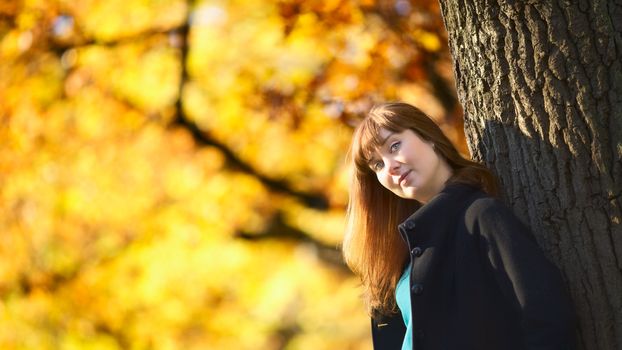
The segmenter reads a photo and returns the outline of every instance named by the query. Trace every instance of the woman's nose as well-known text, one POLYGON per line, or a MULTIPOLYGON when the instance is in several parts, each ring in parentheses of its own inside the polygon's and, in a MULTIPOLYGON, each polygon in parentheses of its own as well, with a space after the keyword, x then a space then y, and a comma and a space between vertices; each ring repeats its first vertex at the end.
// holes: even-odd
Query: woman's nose
POLYGON ((395 175, 399 174, 400 168, 400 163, 394 160, 388 160, 388 171, 390 175, 395 175))

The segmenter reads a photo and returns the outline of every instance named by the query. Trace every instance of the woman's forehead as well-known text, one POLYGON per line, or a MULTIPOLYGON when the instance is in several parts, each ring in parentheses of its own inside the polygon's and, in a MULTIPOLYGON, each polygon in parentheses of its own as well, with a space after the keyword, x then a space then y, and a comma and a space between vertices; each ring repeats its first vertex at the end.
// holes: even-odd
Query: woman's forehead
POLYGON ((384 128, 379 128, 378 133, 379 145, 377 145, 377 147, 381 147, 392 135, 398 133, 395 131, 391 131, 384 128))

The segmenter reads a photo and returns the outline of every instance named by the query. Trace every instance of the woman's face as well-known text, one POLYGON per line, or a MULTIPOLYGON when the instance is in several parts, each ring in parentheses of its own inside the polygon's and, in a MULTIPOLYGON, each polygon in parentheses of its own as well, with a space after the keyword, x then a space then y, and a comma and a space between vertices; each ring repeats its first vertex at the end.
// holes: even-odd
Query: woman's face
POLYGON ((381 128, 380 136, 383 142, 370 162, 370 166, 383 186, 398 196, 407 199, 414 199, 420 202, 425 203, 443 189, 445 183, 451 175, 451 169, 444 159, 438 156, 434 150, 433 144, 420 138, 416 133, 409 129, 399 132, 392 132, 381 128))

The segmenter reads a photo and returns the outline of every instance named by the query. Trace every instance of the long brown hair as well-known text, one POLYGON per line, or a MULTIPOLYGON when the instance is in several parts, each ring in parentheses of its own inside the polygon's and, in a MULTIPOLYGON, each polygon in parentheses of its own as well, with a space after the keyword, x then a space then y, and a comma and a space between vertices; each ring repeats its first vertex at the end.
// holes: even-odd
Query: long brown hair
POLYGON ((409 104, 396 102, 375 106, 355 129, 348 158, 353 168, 347 213, 347 224, 342 249, 345 261, 352 271, 361 278, 364 290, 364 296, 368 312, 373 316, 380 314, 388 315, 396 311, 395 287, 403 271, 404 265, 408 259, 408 250, 396 227, 420 207, 421 203, 414 200, 401 198, 384 188, 379 182, 369 165, 372 156, 381 143, 380 129, 398 133, 410 129, 423 139, 433 143, 435 152, 446 161, 453 171, 448 182, 461 182, 476 186, 493 196, 497 194, 497 181, 490 171, 482 165, 464 158, 460 154, 434 121, 417 108, 409 104))

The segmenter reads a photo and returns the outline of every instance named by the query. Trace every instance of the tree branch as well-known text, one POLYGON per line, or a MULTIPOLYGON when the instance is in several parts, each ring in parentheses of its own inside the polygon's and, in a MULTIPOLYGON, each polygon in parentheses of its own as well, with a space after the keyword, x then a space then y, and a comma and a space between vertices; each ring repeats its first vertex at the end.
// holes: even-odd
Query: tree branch
MULTIPOLYGON (((176 27, 163 30, 149 30, 139 34, 102 42, 91 39, 75 44, 60 43, 50 40, 49 48, 60 56, 66 49, 85 47, 91 45, 99 45, 112 47, 136 40, 141 37, 145 37, 162 34, 176 35, 177 41, 174 45, 179 48, 181 61, 180 82, 178 92, 178 97, 175 103, 176 117, 168 127, 180 127, 186 129, 193 137, 196 142, 201 145, 214 147, 221 151, 227 160, 228 165, 238 170, 248 174, 256 178, 272 191, 288 195, 296 198, 309 207, 317 209, 327 209, 329 205, 328 200, 325 195, 318 193, 309 193, 293 189, 286 181, 271 178, 255 169, 236 155, 228 146, 212 137, 206 132, 202 130, 188 118, 183 109, 182 91, 186 81, 190 80, 186 64, 188 53, 188 39, 190 28, 188 16, 184 23, 176 27)), ((123 100, 128 107, 132 106, 131 102, 123 100)), ((122 100, 117 95, 116 100, 122 100)))
MULTIPOLYGON (((140 39, 152 37, 158 35, 178 35, 188 27, 188 23, 187 22, 179 26, 163 29, 152 29, 130 35, 119 37, 112 40, 97 40, 93 38, 89 38, 81 40, 76 40, 76 42, 60 42, 52 38, 48 41, 50 49, 58 54, 62 54, 65 50, 82 48, 90 46, 101 46, 110 48, 125 44, 134 42, 140 39)), ((188 35, 184 35, 185 38, 188 35)))
POLYGON ((255 177, 273 191, 285 194, 296 198, 308 206, 317 209, 328 209, 328 199, 321 194, 307 193, 293 189, 287 182, 271 178, 264 174, 262 174, 240 158, 228 147, 224 143, 220 142, 212 137, 206 132, 200 129, 194 122, 190 121, 184 111, 183 106, 182 90, 185 82, 189 80, 189 76, 186 63, 188 52, 189 21, 188 20, 179 28, 180 38, 179 46, 181 54, 181 76, 178 94, 178 97, 175 103, 176 117, 173 121, 170 126, 175 126, 183 128, 190 132, 190 133, 198 144, 214 147, 221 151, 228 161, 228 164, 239 170, 255 177))
POLYGON ((343 261, 340 249, 336 246, 327 244, 318 240, 307 233, 286 223, 281 213, 276 213, 267 228, 261 232, 253 232, 237 231, 236 237, 247 241, 270 240, 290 240, 307 244, 313 247, 319 259, 331 266, 336 268, 342 272, 351 273, 343 261))
POLYGON ((226 158, 229 166, 243 172, 253 176, 259 180, 272 191, 288 195, 296 198, 309 207, 316 209, 327 209, 329 206, 328 200, 324 195, 304 192, 293 189, 287 182, 271 178, 259 172, 239 157, 227 146, 212 137, 206 132, 202 130, 193 122, 188 120, 183 112, 178 111, 177 116, 170 125, 181 127, 190 132, 196 142, 202 145, 214 147, 221 151, 226 158))

